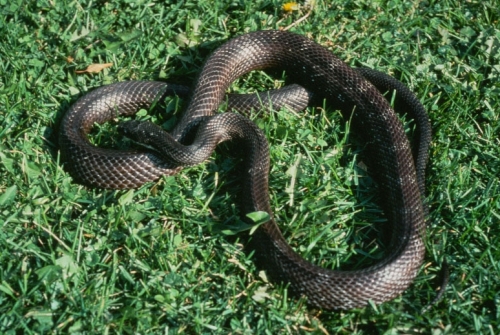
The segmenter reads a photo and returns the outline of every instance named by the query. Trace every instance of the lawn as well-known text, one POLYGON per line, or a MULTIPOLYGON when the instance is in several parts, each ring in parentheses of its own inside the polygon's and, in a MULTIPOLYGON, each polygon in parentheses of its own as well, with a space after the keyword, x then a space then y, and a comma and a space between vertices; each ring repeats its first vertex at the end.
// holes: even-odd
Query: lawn
MULTIPOLYGON (((284 2, 275 0, 175 1, 0 1, 0 326, 1 334, 436 334, 497 334, 500 326, 500 14, 497 1, 421 1, 317 0, 288 12, 283 11, 284 2), (97 86, 128 80, 160 80, 191 85, 207 56, 224 41, 250 31, 282 28, 305 35, 326 47, 353 67, 368 66, 393 75, 413 90, 428 111, 434 133, 426 181, 429 210, 425 262, 414 283, 398 299, 376 306, 340 312, 323 311, 308 307, 304 300, 289 297, 286 286, 271 284, 243 250, 241 234, 237 234, 238 198, 237 159, 222 149, 206 163, 128 192, 90 189, 75 183, 59 162, 57 136, 59 121, 72 103, 97 86), (436 296, 444 257, 450 266, 450 279, 442 300, 422 314, 422 309, 436 296), (91 64, 110 64, 95 74, 84 71, 91 64)), ((338 112, 325 106, 294 113, 284 110, 254 119, 265 132, 271 147, 270 196, 276 218, 290 244, 310 261, 333 268, 363 267, 385 250, 379 232, 385 221, 378 207, 373 183, 362 167, 363 150, 338 112)), ((253 92, 282 86, 283 78, 256 72, 239 79, 230 89, 234 92, 253 92)), ((120 147, 133 144, 116 135, 116 122, 97 127, 91 140, 100 146, 120 147)), ((174 113, 181 113, 185 101, 174 97, 168 101, 162 113, 145 117, 171 128, 174 113)))

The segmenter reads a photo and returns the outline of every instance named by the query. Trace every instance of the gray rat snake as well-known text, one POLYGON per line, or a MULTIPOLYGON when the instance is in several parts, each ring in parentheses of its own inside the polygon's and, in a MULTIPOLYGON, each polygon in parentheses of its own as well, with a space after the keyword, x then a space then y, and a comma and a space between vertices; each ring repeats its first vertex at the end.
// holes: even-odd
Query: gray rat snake
MULTIPOLYGON (((148 151, 119 151, 99 148, 91 145, 87 137, 94 123, 103 123, 119 115, 132 115, 140 108, 145 108, 171 94, 186 94, 186 88, 159 82, 131 81, 101 87, 79 99, 64 116, 59 139, 61 157, 68 172, 79 182, 96 187, 111 189, 134 188, 161 176, 177 173, 183 166, 197 164, 207 159, 217 144, 227 140, 238 141, 246 150, 245 166, 242 170, 242 192, 244 197, 241 212, 242 216, 253 211, 266 211, 272 218, 257 229, 251 239, 251 247, 255 252, 255 257, 274 281, 289 283, 289 289, 296 294, 306 296, 309 304, 326 309, 345 309, 366 306, 368 302, 381 303, 399 295, 412 283, 423 261, 425 224, 423 199, 425 170, 431 134, 427 113, 413 93, 398 81, 387 75, 368 69, 352 69, 325 48, 303 36, 283 31, 260 31, 242 35, 223 44, 207 60, 196 82, 186 111, 170 135, 154 124, 131 121, 119 126, 123 133, 141 142, 151 145, 157 149, 148 151), (269 154, 267 141, 261 131, 248 119, 238 113, 214 113, 224 99, 226 90, 233 81, 247 72, 261 69, 272 69, 286 72, 289 79, 301 86, 292 86, 289 92, 269 92, 274 109, 284 105, 299 110, 309 103, 311 93, 327 101, 341 111, 346 118, 351 118, 354 131, 358 132, 366 145, 370 174, 378 183, 380 204, 392 230, 391 240, 384 258, 368 268, 346 271, 324 269, 305 260, 293 250, 285 240, 272 216, 268 192, 269 154), (417 127, 413 152, 400 119, 380 92, 397 91, 395 109, 402 110, 414 119, 417 127)), ((245 100, 234 104, 244 107, 251 103, 245 100)))

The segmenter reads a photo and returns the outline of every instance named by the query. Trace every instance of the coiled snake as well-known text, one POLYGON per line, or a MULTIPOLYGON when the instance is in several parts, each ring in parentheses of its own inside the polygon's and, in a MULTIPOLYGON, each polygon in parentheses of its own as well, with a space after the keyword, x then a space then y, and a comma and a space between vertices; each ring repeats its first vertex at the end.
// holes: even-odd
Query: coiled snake
POLYGON ((310 97, 308 92, 325 99, 342 111, 346 118, 352 117, 352 127, 362 135, 369 158, 369 171, 378 184, 382 209, 392 228, 392 236, 387 255, 379 262, 365 269, 349 271, 328 270, 311 264, 296 253, 287 243, 273 219, 258 228, 250 240, 258 262, 263 265, 269 276, 276 281, 289 283, 293 293, 306 296, 311 305, 327 309, 346 309, 364 306, 370 301, 380 303, 394 298, 406 289, 414 279, 423 261, 424 209, 422 198, 424 187, 424 174, 430 140, 430 127, 426 112, 415 96, 397 80, 373 70, 363 69, 353 70, 323 47, 301 35, 280 31, 259 31, 234 38, 217 49, 206 62, 195 84, 186 112, 172 132, 168 135, 155 125, 131 121, 120 126, 125 134, 157 148, 159 152, 119 151, 98 148, 90 144, 87 135, 95 122, 102 123, 120 114, 133 114, 140 108, 147 107, 169 94, 186 93, 184 88, 157 82, 126 82, 102 87, 81 98, 69 109, 62 122, 60 136, 61 156, 66 168, 77 181, 101 188, 133 188, 164 175, 176 173, 182 166, 196 164, 208 158, 218 143, 228 140, 237 140, 246 148, 247 157, 242 178, 244 198, 241 213, 265 211, 272 215, 268 192, 269 154, 266 140, 259 128, 243 116, 233 113, 214 113, 224 99, 226 90, 235 79, 252 70, 261 69, 285 70, 292 81, 306 88, 292 87, 292 94, 298 93, 298 99, 291 101, 287 100, 290 92, 276 93, 275 107, 287 103, 293 108, 301 108, 308 103, 310 97), (396 109, 401 109, 416 121, 417 129, 413 153, 401 122, 381 92, 397 90, 396 109))

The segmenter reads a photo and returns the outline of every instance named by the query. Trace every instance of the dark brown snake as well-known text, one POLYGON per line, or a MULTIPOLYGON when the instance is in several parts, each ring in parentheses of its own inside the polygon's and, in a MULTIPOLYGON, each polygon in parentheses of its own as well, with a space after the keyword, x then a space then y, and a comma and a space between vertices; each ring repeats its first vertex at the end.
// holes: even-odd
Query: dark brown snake
POLYGON ((289 289, 296 294, 306 296, 309 304, 326 309, 346 309, 365 306, 370 302, 381 303, 399 295, 412 283, 423 261, 424 253, 423 235, 425 230, 423 197, 425 168, 430 140, 430 126, 426 112, 415 96, 400 82, 376 71, 365 69, 353 70, 324 47, 300 35, 281 31, 259 31, 234 38, 218 48, 206 62, 194 87, 187 110, 170 135, 153 124, 130 121, 120 126, 126 135, 155 147, 157 151, 120 151, 98 148, 90 144, 87 136, 94 124, 106 122, 118 115, 132 115, 140 108, 147 108, 167 95, 187 93, 184 88, 158 82, 127 82, 101 87, 77 101, 66 114, 62 122, 60 136, 61 156, 66 168, 77 181, 96 187, 111 189, 135 188, 148 181, 176 173, 183 166, 201 163, 209 157, 217 144, 227 140, 238 141, 245 150, 246 157, 242 180, 244 198, 241 211, 242 215, 256 211, 266 211, 272 216, 268 192, 269 155, 267 142, 261 131, 248 119, 236 113, 215 113, 225 96, 225 92, 233 81, 250 70, 273 69, 286 72, 289 79, 305 88, 292 87, 292 95, 298 90, 299 98, 288 102, 288 92, 271 101, 276 108, 288 104, 293 108, 303 108, 309 101, 309 91, 341 110, 346 118, 352 118, 352 128, 361 135, 368 156, 369 172, 378 183, 380 204, 392 230, 391 240, 384 258, 368 268, 349 271, 338 271, 321 268, 305 260, 292 249, 283 237, 274 219, 260 226, 251 238, 251 247, 259 264, 263 265, 268 274, 274 281, 289 283, 289 289), (401 110, 415 120, 417 128, 413 153, 401 122, 381 92, 397 91, 395 110, 401 110))

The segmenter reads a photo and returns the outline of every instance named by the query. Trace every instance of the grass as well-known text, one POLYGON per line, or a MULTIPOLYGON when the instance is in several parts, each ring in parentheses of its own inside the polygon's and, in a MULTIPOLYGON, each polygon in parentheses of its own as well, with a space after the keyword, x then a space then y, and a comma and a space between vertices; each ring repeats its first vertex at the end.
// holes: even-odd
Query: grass
MULTIPOLYGON (((288 298, 286 288, 269 283, 243 251, 238 235, 229 237, 220 232, 237 217, 235 160, 221 153, 207 163, 129 192, 93 190, 75 184, 59 163, 56 139, 58 122, 71 103, 94 87, 130 79, 159 79, 190 84, 211 51, 231 37, 254 30, 285 27, 299 20, 307 10, 283 14, 280 0, 155 2, 151 1, 92 1, 66 2, 17 0, 0 6, 0 207, 0 332, 7 334, 337 334, 497 334, 500 322, 500 104, 500 38, 498 5, 495 0, 479 1, 317 1, 310 16, 291 29, 323 44, 352 66, 369 66, 390 73, 408 85, 428 109, 434 133, 427 182, 430 217, 426 236, 427 258, 414 284, 400 297, 383 305, 342 312, 319 311, 307 307, 303 300, 288 298), (450 283, 441 302, 422 315, 419 311, 436 295, 441 260, 446 256, 451 268, 450 283), (113 63, 112 67, 94 75, 74 73, 94 63, 113 63)), ((256 121, 265 131, 271 144, 270 193, 275 214, 289 242, 308 259, 329 267, 351 267, 368 262, 380 252, 372 222, 383 224, 370 184, 359 165, 360 151, 337 111, 309 109, 298 116, 282 111, 256 121)), ((246 76, 232 87, 237 91, 274 87, 280 82, 259 73, 246 76)))

